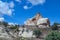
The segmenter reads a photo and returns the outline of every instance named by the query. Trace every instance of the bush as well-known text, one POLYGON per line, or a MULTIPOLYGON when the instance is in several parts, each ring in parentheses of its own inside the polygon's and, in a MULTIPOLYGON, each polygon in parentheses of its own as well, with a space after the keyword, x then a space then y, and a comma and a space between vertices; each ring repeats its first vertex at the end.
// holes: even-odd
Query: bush
POLYGON ((11 29, 16 29, 18 27, 14 26, 12 27, 9 28, 11 29))
POLYGON ((41 31, 39 30, 35 30, 33 31, 33 35, 35 35, 38 39, 40 37, 41 33, 41 31))
POLYGON ((58 25, 57 27, 58 23, 54 23, 52 26, 52 30, 58 30, 58 25))
POLYGON ((59 32, 51 31, 53 32, 49 33, 45 39, 46 40, 60 40, 60 33, 59 32))

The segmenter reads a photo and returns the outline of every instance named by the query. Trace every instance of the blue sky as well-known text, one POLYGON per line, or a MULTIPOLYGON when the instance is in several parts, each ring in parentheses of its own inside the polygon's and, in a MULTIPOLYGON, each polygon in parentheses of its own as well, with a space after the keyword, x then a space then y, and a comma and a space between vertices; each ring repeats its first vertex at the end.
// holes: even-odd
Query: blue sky
POLYGON ((36 15, 37 12, 41 12, 39 13, 44 17, 49 18, 49 19, 52 25, 54 21, 55 22, 59 22, 60 24, 60 0, 0 0, 0 20, 4 19, 2 20, 13 23, 24 24, 24 20, 25 21, 29 18, 34 17, 32 16, 36 15))

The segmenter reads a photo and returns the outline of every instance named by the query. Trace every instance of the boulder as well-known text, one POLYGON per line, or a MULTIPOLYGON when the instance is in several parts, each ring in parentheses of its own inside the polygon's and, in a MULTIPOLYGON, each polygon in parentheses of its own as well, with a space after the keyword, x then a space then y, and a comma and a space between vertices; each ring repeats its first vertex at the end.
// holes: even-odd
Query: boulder
POLYGON ((26 25, 38 25, 40 27, 41 25, 43 29, 44 28, 49 27, 50 23, 49 19, 47 18, 43 18, 40 13, 37 13, 34 17, 30 18, 26 21, 23 23, 26 25), (44 27, 43 28, 43 26, 44 26, 44 27))

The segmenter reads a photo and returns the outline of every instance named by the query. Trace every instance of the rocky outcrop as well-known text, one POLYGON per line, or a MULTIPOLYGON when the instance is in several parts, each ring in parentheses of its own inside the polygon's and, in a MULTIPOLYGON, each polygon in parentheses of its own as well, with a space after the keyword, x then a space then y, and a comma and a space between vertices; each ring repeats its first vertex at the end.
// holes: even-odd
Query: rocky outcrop
POLYGON ((2 25, 0 25, 0 39, 3 40, 12 40, 11 36, 7 33, 4 26, 2 25))
POLYGON ((37 13, 33 18, 29 18, 28 20, 23 23, 26 25, 37 25, 41 28, 44 28, 49 27, 50 23, 49 19, 47 18, 43 18, 40 13, 37 13))
POLYGON ((20 29, 19 33, 19 37, 29 38, 34 37, 36 36, 34 34, 33 36, 33 31, 27 28, 23 28, 19 27, 19 31, 20 29))

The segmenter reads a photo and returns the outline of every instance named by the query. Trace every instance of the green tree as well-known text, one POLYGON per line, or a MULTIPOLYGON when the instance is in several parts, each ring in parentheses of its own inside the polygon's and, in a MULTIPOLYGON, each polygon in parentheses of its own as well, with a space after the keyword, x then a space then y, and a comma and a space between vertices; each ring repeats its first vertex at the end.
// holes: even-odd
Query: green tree
POLYGON ((16 29, 17 27, 16 26, 12 26, 12 27, 9 28, 11 29, 16 29))
POLYGON ((11 29, 18 29, 19 27, 19 25, 14 25, 9 28, 11 29))
POLYGON ((53 31, 49 33, 45 39, 46 40, 60 40, 60 33, 58 32, 53 31))
POLYGON ((39 30, 35 30, 33 31, 33 35, 35 35, 38 39, 40 37, 41 33, 41 31, 39 30))
POLYGON ((2 23, 6 28, 8 26, 8 22, 3 21, 2 23))
POLYGON ((58 25, 57 27, 58 23, 54 23, 52 26, 52 30, 58 30, 58 25))
POLYGON ((2 24, 0 20, 0 26, 2 24))

